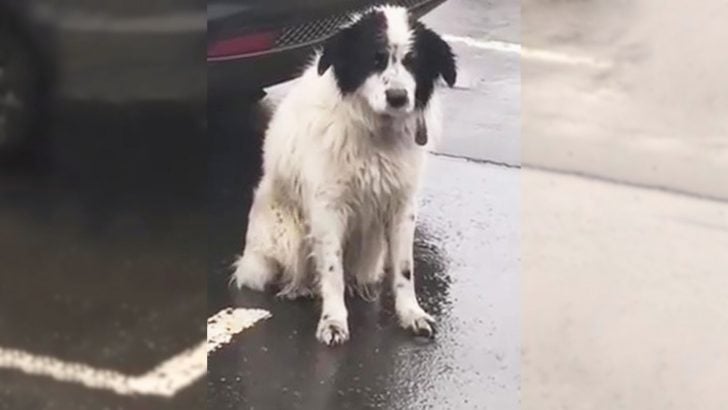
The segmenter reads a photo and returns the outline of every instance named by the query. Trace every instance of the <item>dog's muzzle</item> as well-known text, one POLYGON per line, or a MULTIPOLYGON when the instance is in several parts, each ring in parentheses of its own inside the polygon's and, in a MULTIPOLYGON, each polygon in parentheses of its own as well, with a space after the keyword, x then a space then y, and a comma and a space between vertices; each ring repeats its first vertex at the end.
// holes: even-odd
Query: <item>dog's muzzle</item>
POLYGON ((389 106, 395 108, 400 108, 406 105, 409 102, 407 90, 403 89, 389 89, 385 91, 386 100, 389 106))

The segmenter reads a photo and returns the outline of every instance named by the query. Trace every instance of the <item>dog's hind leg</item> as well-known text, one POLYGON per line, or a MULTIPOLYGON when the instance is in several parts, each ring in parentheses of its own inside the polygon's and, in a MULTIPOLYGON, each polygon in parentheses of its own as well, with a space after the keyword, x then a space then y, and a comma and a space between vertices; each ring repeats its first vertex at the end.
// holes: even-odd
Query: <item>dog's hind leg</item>
POLYGON ((231 282, 236 284, 239 289, 244 286, 257 291, 265 290, 265 286, 274 280, 278 270, 275 261, 254 251, 246 251, 243 256, 238 259, 234 264, 235 270, 231 278, 231 282))
POLYGON ((315 281, 312 274, 313 270, 312 263, 310 252, 306 242, 301 235, 297 240, 297 247, 294 243, 287 255, 286 262, 284 262, 281 274, 281 281, 282 287, 276 296, 290 299, 295 299, 301 297, 312 297, 318 294, 315 288, 315 281))

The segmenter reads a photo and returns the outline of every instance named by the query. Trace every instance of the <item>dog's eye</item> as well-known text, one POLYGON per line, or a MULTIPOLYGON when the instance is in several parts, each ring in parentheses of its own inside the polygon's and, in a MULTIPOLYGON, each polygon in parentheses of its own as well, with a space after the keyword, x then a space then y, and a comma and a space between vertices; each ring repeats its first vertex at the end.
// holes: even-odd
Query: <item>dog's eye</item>
POLYGON ((413 52, 409 52, 407 53, 406 53, 402 61, 402 64, 406 66, 412 66, 414 63, 415 56, 413 52))
POLYGON ((374 56, 374 62, 376 67, 382 69, 386 67, 388 58, 388 54, 385 52, 376 52, 374 56))

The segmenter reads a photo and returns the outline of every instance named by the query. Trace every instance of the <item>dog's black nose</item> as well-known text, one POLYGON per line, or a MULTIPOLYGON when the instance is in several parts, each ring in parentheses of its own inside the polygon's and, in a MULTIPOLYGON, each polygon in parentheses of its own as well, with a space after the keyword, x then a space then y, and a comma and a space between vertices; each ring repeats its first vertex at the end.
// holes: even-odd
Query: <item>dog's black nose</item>
POLYGON ((398 108, 404 106, 408 101, 407 91, 404 89, 388 89, 385 93, 387 102, 391 107, 398 108))

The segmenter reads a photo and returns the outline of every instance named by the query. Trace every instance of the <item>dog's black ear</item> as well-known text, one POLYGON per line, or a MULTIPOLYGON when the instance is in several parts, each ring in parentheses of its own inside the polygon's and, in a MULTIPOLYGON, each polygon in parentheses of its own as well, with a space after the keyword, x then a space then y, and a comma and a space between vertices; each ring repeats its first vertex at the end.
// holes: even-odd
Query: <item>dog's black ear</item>
POLYGON ((428 134, 427 125, 425 120, 422 114, 420 114, 417 119, 416 125, 415 140, 418 145, 423 146, 427 144, 428 140, 428 134))
POLYGON ((428 45, 432 54, 434 60, 433 62, 438 71, 449 87, 453 87, 456 81, 457 73, 455 57, 449 44, 445 41, 436 33, 429 29, 425 29, 425 33, 422 33, 426 36, 428 45))
POLYGON ((339 54, 340 45, 342 36, 342 32, 338 32, 338 33, 326 40, 323 46, 323 50, 320 58, 318 62, 317 70, 319 75, 323 75, 329 67, 333 65, 339 54))

